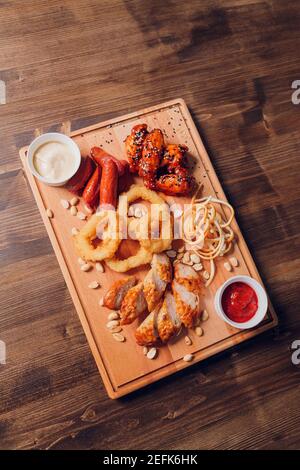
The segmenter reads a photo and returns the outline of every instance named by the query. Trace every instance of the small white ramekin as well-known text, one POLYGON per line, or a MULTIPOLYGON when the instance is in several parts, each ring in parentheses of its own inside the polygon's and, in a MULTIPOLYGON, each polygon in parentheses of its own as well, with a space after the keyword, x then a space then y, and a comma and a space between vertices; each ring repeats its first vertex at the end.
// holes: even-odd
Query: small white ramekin
POLYGON ((215 295, 214 303, 215 309, 220 318, 226 322, 230 325, 238 329, 249 329, 254 327, 260 323, 264 318, 266 314, 268 307, 268 298, 266 293, 264 289, 259 282, 252 278, 248 276, 234 276, 226 281, 217 291, 215 295), (222 297, 225 290, 228 286, 235 282, 242 282, 249 285, 256 293, 258 301, 258 307, 257 311, 253 317, 249 321, 241 323, 232 321, 231 319, 227 317, 223 309, 222 304, 222 297))
POLYGON ((27 158, 28 165, 32 173, 37 179, 46 184, 50 186, 63 186, 77 171, 80 165, 81 161, 81 155, 80 150, 76 143, 69 137, 63 134, 62 133, 53 133, 46 133, 39 136, 32 141, 28 149, 27 158), (40 146, 44 144, 51 142, 57 142, 62 143, 68 146, 70 150, 74 157, 75 161, 74 171, 69 175, 67 179, 59 180, 54 182, 40 175, 36 170, 33 163, 33 158, 36 151, 40 146))

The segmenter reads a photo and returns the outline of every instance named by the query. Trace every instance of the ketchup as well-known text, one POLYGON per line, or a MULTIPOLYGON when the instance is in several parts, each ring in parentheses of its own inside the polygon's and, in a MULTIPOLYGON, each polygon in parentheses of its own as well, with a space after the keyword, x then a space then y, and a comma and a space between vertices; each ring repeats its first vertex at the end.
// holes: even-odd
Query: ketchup
POLYGON ((248 321, 254 316, 257 311, 258 307, 258 301, 256 293, 248 284, 241 282, 232 282, 225 290, 222 296, 222 307, 226 316, 231 320, 238 323, 243 323, 248 321))

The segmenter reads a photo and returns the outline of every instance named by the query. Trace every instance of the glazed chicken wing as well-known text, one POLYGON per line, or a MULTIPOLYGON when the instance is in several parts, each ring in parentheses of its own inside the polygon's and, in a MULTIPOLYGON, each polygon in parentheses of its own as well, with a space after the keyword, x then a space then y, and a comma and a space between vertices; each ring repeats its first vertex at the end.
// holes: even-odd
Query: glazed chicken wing
POLYGON ((186 167, 187 163, 186 158, 186 152, 188 151, 188 147, 184 145, 176 144, 168 144, 165 149, 160 165, 160 167, 165 167, 167 172, 171 173, 179 167, 186 167))
POLYGON ((145 186, 150 189, 156 189, 156 179, 157 171, 159 167, 164 147, 164 140, 163 135, 160 129, 154 129, 145 138, 143 146, 142 157, 140 161, 139 170, 139 175, 143 177, 145 186))
POLYGON ((187 195, 195 188, 195 177, 189 176, 187 165, 186 153, 189 147, 179 144, 169 144, 165 146, 163 135, 160 129, 154 129, 148 133, 146 124, 141 124, 133 127, 130 135, 128 135, 125 141, 125 145, 131 172, 138 173, 143 178, 145 186, 150 189, 160 191, 168 195, 187 195))
POLYGON ((148 133, 146 124, 138 124, 132 128, 130 136, 129 134, 125 141, 125 147, 129 163, 130 168, 130 172, 134 173, 138 173, 139 169, 140 160, 142 156, 143 144, 145 138, 148 133))
POLYGON ((187 195, 194 189, 195 185, 195 181, 194 177, 189 175, 187 170, 185 168, 179 167, 175 173, 171 174, 165 174, 159 177, 156 182, 156 189, 168 195, 187 195))

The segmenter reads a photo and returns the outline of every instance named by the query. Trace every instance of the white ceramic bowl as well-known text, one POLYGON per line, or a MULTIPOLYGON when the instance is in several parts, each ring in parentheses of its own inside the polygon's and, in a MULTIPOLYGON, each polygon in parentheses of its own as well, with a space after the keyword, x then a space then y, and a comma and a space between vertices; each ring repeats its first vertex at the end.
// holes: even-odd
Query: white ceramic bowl
POLYGON ((232 326, 239 329, 249 329, 254 327, 260 323, 264 318, 266 314, 268 307, 268 300, 267 295, 264 289, 259 282, 252 278, 248 276, 234 276, 226 281, 218 290, 215 295, 214 303, 216 311, 220 318, 232 326), (258 308, 255 314, 249 321, 241 323, 232 321, 231 319, 227 317, 222 307, 222 297, 225 290, 228 286, 235 282, 242 282, 249 285, 256 293, 258 301, 258 308))
POLYGON ((63 186, 77 171, 80 165, 81 159, 81 155, 80 150, 76 143, 69 137, 63 134, 59 133, 46 133, 39 136, 32 141, 28 149, 27 157, 27 161, 30 169, 32 173, 37 179, 46 184, 52 186, 63 186), (33 158, 36 151, 40 146, 44 144, 51 142, 58 142, 67 145, 75 160, 74 171, 69 174, 67 179, 61 180, 57 180, 54 182, 40 175, 36 170, 33 163, 33 158))

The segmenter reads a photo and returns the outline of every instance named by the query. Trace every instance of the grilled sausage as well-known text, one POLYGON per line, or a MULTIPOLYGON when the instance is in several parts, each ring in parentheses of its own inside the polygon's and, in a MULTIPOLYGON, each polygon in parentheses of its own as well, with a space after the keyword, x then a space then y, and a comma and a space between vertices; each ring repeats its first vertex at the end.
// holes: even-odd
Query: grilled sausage
POLYGON ((85 202, 89 207, 94 208, 97 206, 99 199, 99 194, 100 184, 102 169, 100 166, 97 166, 92 176, 89 180, 83 192, 82 196, 85 202))
POLYGON ((104 159, 112 159, 115 163, 117 166, 119 176, 125 175, 124 174, 128 165, 128 162, 125 160, 120 160, 113 156, 108 153, 101 148, 99 147, 93 147, 91 150, 91 157, 96 164, 101 165, 102 165, 104 159))
POLYGON ((81 161, 79 168, 73 177, 67 182, 66 187, 68 190, 74 193, 77 193, 83 189, 85 184, 91 176, 93 171, 95 167, 95 165, 91 158, 87 157, 86 158, 82 158, 81 161))

